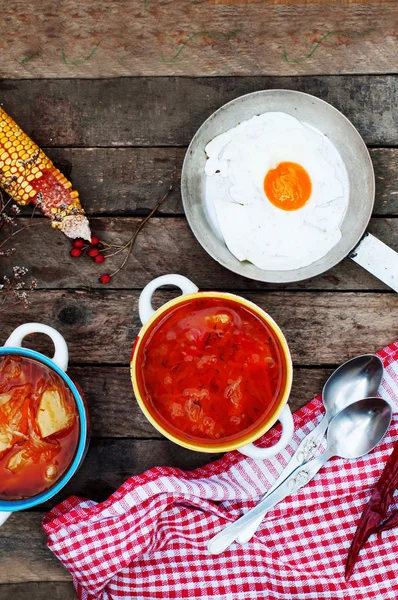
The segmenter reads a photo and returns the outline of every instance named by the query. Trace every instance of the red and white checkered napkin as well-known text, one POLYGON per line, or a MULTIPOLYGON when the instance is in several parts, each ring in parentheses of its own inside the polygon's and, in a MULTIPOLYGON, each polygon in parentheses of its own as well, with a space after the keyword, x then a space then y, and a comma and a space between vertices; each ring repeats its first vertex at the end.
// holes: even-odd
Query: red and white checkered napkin
MULTIPOLYGON (((358 460, 333 459, 309 484, 271 510, 256 537, 244 547, 234 543, 223 555, 213 556, 205 549, 208 539, 255 504, 259 495, 264 493, 285 465, 300 441, 320 419, 322 408, 320 399, 316 398, 295 414, 295 435, 290 445, 273 460, 257 462, 236 452, 229 453, 210 465, 192 472, 185 472, 175 468, 156 468, 130 479, 105 502, 99 503, 75 497, 70 498, 52 510, 43 520, 49 547, 72 574, 75 586, 81 598, 87 600, 178 598, 225 599, 356 599, 396 600, 398 593, 398 530, 386 531, 379 537, 372 536, 363 550, 350 583, 344 581, 344 566, 347 552, 361 512, 398 436, 398 415, 394 416, 393 424, 384 440, 370 455, 358 460)), ((398 409, 398 342, 379 352, 387 369, 380 393, 398 409)), ((263 438, 262 444, 273 443, 278 435, 277 426, 263 438)))

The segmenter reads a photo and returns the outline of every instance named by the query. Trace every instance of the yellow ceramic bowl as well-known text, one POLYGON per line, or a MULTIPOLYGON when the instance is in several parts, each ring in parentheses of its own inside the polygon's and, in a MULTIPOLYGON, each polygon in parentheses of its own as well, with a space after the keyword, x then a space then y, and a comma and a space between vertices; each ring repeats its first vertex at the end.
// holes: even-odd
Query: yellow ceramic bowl
MULTIPOLYGON (((219 292, 202 292, 186 293, 168 302, 155 311, 151 307, 151 299, 154 289, 170 282, 161 277, 149 284, 142 292, 139 307, 141 320, 144 324, 135 342, 132 353, 130 366, 132 383, 137 402, 145 415, 155 428, 167 438, 179 445, 199 452, 224 452, 240 448, 256 440, 271 428, 278 419, 288 400, 292 383, 292 361, 287 342, 281 330, 274 320, 264 311, 255 304, 237 295, 219 292), (272 329, 279 343, 284 358, 285 378, 284 386, 274 410, 272 414, 255 429, 246 434, 243 432, 242 437, 224 442, 214 442, 210 440, 189 440, 170 431, 161 424, 154 413, 148 407, 141 393, 138 382, 138 366, 140 362, 140 353, 147 335, 165 314, 174 307, 193 299, 197 299, 201 297, 227 299, 247 308, 253 312, 272 329), (161 279, 165 282, 155 285, 161 279)), ((197 289, 189 280, 182 278, 192 286, 197 289)), ((174 277, 182 277, 177 275, 165 276, 165 278, 174 277)), ((180 281, 177 285, 184 290, 180 281)))

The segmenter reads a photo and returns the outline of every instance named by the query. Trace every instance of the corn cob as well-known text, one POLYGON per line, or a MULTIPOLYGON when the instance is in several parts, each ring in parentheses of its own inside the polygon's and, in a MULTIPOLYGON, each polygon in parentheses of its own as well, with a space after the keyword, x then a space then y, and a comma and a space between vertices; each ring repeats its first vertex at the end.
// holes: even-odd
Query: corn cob
POLYGON ((72 185, 45 154, 22 130, 6 112, 0 106, 0 186, 18 203, 22 205, 33 203, 47 216, 52 220, 52 226, 59 229, 72 239, 76 238, 91 239, 89 224, 80 203, 78 192, 72 190, 72 185))

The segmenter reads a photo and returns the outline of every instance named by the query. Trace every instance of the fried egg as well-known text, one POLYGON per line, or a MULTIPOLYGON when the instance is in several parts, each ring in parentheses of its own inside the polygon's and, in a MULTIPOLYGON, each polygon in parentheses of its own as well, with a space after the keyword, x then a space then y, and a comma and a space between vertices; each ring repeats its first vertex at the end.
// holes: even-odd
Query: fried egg
POLYGON ((249 261, 263 270, 289 270, 306 266, 325 256, 341 239, 340 227, 348 205, 349 193, 349 178, 343 161, 337 150, 326 136, 309 125, 285 113, 279 112, 269 112, 251 118, 210 141, 205 149, 208 158, 205 167, 205 196, 209 215, 232 254, 240 261, 249 261))

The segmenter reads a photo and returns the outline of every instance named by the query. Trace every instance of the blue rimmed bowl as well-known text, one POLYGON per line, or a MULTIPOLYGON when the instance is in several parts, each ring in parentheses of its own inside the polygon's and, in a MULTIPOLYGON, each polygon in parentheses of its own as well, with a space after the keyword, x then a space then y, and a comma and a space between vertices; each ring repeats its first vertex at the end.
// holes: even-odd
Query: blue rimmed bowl
POLYGON ((34 359, 50 368, 60 376, 71 391, 74 397, 79 416, 79 439, 73 461, 63 475, 48 489, 43 492, 32 497, 16 500, 0 500, 0 526, 5 522, 11 513, 34 507, 50 499, 60 491, 69 481, 79 468, 85 456, 88 446, 89 434, 89 421, 87 408, 81 393, 66 372, 68 367, 68 348, 65 340, 60 333, 51 327, 40 323, 26 323, 16 328, 0 350, 0 356, 7 355, 21 356, 34 359), (36 351, 22 347, 23 338, 34 333, 43 333, 49 336, 53 341, 55 352, 52 359, 36 351))

